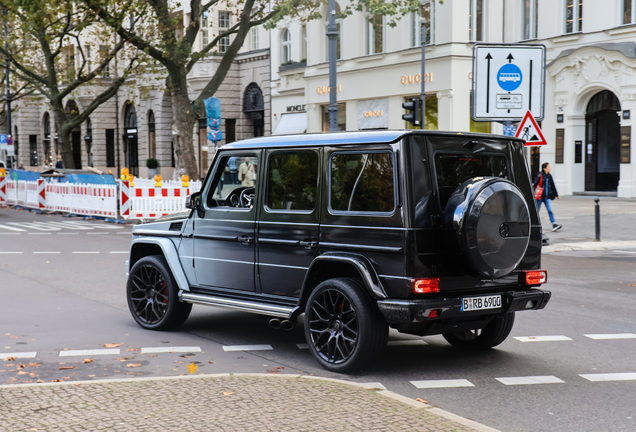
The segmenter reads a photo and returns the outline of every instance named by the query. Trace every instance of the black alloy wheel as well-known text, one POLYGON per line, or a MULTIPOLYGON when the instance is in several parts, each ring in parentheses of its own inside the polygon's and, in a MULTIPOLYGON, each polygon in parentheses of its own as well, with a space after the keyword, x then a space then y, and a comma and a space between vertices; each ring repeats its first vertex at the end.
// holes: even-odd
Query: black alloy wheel
POLYGON ((511 331, 514 323, 515 312, 508 312, 501 317, 493 319, 482 329, 471 330, 451 333, 444 333, 443 336, 450 344, 458 348, 466 350, 471 350, 475 351, 489 349, 502 343, 507 338, 511 331))
POLYGON ((312 353, 323 367, 334 372, 342 372, 361 369, 367 362, 374 359, 385 345, 388 337, 388 326, 364 292, 364 287, 359 280, 347 278, 337 278, 324 281, 313 291, 308 300, 305 313, 305 330, 306 338, 312 353))
POLYGON ((180 302, 178 298, 178 289, 168 265, 163 256, 147 256, 137 261, 130 271, 127 286, 127 297, 129 308, 134 319, 142 328, 157 330, 162 330, 174 328, 182 324, 188 318, 192 305, 180 302))

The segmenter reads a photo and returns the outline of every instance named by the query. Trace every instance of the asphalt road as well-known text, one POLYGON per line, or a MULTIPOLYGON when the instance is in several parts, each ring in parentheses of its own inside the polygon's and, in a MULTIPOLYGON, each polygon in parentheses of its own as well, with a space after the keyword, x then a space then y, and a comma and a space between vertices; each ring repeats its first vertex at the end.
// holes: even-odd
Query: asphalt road
MULTIPOLYGON (((374 366, 361 375, 338 376, 320 368, 305 347, 301 324, 291 331, 270 329, 267 317, 195 305, 190 319, 175 332, 152 332, 139 328, 129 315, 124 294, 125 285, 124 264, 130 241, 130 226, 4 209, 0 211, 0 358, 12 353, 23 356, 0 364, 0 382, 5 383, 64 381, 136 376, 159 376, 188 374, 188 366, 197 365, 196 373, 252 372, 257 373, 304 373, 374 384, 414 399, 420 398, 443 409, 503 431, 636 431, 636 264, 636 249, 551 253, 543 256, 553 297, 546 310, 519 313, 511 336, 495 350, 476 354, 468 354, 449 346, 442 337, 416 338, 391 332, 390 344, 374 366)), ((566 225, 556 238, 568 236, 566 225)), ((573 215, 572 223, 585 216, 573 215)))

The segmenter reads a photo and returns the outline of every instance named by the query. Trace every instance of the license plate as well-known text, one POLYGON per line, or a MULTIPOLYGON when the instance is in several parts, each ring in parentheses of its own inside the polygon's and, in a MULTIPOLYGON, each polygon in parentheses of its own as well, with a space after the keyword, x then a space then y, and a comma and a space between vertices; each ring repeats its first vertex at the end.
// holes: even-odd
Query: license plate
POLYGON ((501 295, 494 295, 488 296, 466 298, 462 298, 461 311, 472 311, 494 309, 501 308, 502 304, 501 295))

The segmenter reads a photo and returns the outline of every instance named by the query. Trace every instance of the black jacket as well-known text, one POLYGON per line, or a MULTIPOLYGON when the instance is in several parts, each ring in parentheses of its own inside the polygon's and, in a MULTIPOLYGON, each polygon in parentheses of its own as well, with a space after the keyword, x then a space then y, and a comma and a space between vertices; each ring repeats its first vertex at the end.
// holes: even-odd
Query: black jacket
POLYGON ((535 189, 539 183, 540 178, 543 176, 543 180, 542 185, 544 191, 542 195, 541 200, 545 200, 546 198, 545 192, 548 191, 549 193, 547 197, 551 200, 556 199, 559 195, 555 184, 551 174, 547 174, 541 171, 536 177, 533 183, 533 189, 535 189))

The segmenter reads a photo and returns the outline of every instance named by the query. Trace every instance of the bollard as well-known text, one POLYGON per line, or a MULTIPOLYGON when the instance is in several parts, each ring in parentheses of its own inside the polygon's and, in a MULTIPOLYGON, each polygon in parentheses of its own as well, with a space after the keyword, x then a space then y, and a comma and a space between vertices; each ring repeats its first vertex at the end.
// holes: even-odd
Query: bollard
POLYGON ((594 199, 595 203, 595 225, 596 237, 596 241, 600 241, 600 234, 601 230, 600 223, 600 208, 599 204, 600 198, 598 197, 594 199))
POLYGON ((155 187, 162 187, 162 179, 160 175, 158 174, 153 177, 153 178, 155 182, 155 187))

